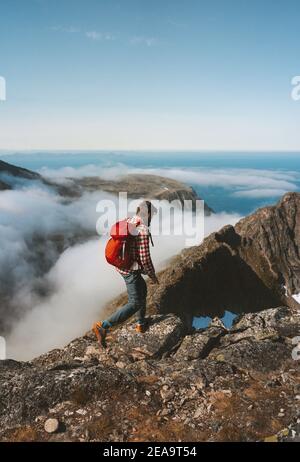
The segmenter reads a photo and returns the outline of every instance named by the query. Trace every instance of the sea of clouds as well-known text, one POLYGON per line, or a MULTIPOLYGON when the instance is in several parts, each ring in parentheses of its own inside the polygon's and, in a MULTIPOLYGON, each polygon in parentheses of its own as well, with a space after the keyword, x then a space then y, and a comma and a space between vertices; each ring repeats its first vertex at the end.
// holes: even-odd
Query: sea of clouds
POLYGON ((146 173, 164 176, 189 184, 193 184, 205 187, 220 187, 227 191, 227 193, 235 197, 260 199, 274 197, 279 197, 288 192, 299 190, 300 180, 300 174, 298 171, 288 170, 284 171, 277 169, 233 168, 215 168, 207 167, 185 168, 133 168, 119 162, 118 164, 104 169, 100 166, 91 164, 76 168, 72 167, 63 167, 58 169, 42 168, 40 173, 51 178, 61 178, 64 182, 66 177, 77 177, 98 175, 108 179, 116 179, 125 174, 132 173, 146 173))
MULTIPOLYGON (((278 197, 290 191, 295 191, 299 189, 300 173, 293 171, 286 171, 240 168, 225 168, 216 169, 203 167, 194 169, 149 169, 148 172, 155 174, 169 177, 182 182, 204 186, 216 186, 226 189, 227 193, 237 197, 261 198, 278 197)), ((134 169, 136 173, 140 169, 134 169)))

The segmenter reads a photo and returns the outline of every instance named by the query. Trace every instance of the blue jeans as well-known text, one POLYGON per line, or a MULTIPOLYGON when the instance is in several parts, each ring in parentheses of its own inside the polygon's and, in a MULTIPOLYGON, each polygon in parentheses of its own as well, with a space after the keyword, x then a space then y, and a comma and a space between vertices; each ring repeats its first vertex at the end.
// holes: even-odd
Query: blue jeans
POLYGON ((146 305, 147 289, 146 283, 140 272, 136 271, 131 273, 128 275, 122 275, 125 281, 127 289, 128 297, 128 302, 122 307, 110 316, 107 320, 103 321, 103 327, 106 328, 112 327, 124 322, 134 314, 137 313, 137 322, 141 324, 145 322, 146 305))

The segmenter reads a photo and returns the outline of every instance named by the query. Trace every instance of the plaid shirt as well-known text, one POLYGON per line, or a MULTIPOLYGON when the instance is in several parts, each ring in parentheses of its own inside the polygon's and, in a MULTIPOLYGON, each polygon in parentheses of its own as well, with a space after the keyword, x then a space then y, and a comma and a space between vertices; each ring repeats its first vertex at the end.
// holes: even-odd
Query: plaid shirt
POLYGON ((117 269, 118 272, 123 275, 129 275, 133 271, 140 271, 151 278, 155 278, 155 270, 151 258, 149 245, 150 235, 149 228, 144 224, 142 220, 139 216, 136 215, 128 219, 128 222, 133 223, 137 225, 137 234, 133 240, 130 250, 133 258, 133 264, 129 270, 122 270, 118 268, 117 269))

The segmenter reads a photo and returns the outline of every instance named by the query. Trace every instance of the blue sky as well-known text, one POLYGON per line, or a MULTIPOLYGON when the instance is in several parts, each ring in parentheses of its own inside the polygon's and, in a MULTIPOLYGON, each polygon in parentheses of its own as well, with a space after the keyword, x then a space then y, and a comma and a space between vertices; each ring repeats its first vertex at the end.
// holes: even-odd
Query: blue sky
POLYGON ((299 124, 300 120, 300 103, 291 99, 291 78, 300 74, 300 55, 299 26, 300 4, 298 0, 253 0, 197 0, 150 0, 1 0, 0 13, 0 76, 5 77, 7 84, 7 102, 0 102, 0 149, 174 149, 229 150, 300 150, 299 124))

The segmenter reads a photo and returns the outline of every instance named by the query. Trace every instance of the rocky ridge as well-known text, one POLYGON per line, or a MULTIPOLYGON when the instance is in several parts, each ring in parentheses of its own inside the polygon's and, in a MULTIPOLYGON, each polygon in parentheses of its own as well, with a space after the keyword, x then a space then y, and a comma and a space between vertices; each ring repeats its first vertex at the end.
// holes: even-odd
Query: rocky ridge
POLYGON ((167 268, 160 275, 160 286, 154 289, 149 286, 149 303, 154 313, 157 309, 160 313, 172 312, 191 320, 192 316, 222 316, 226 310, 236 313, 256 312, 264 309, 282 305, 288 306, 293 309, 299 309, 300 304, 291 296, 300 292, 300 193, 288 193, 274 206, 263 208, 238 222, 236 226, 226 226, 219 231, 208 236, 201 245, 186 249, 173 259, 167 268))
POLYGON ((0 411, 0 440, 83 441, 258 441, 270 438, 274 440, 294 440, 299 437, 300 423, 299 419, 300 381, 298 365, 293 356, 293 338, 299 333, 300 323, 299 313, 293 313, 288 307, 279 307, 257 313, 240 316, 229 331, 219 323, 214 323, 206 329, 187 334, 181 319, 174 315, 154 315, 147 334, 136 334, 133 323, 112 331, 108 349, 100 352, 91 333, 75 340, 61 350, 54 350, 28 363, 20 363, 8 360, 0 362, 0 388, 1 392, 0 411), (58 420, 60 429, 54 434, 45 433, 44 426, 49 418, 58 420))
POLYGON ((24 168, 20 167, 14 165, 0 160, 0 173, 3 174, 10 175, 14 177, 21 178, 29 180, 39 180, 42 178, 39 174, 24 168))

